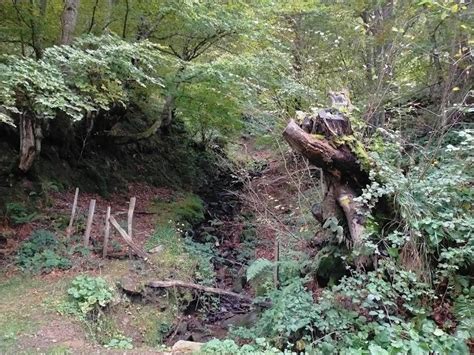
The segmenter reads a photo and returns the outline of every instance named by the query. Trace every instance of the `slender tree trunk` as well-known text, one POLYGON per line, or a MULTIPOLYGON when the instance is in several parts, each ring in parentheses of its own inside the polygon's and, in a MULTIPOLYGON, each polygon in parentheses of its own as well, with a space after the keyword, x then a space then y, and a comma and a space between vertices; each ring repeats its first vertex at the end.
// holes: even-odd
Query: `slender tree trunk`
POLYGON ((61 31, 60 44, 66 45, 71 43, 73 39, 73 36, 76 25, 79 7, 80 0, 65 0, 65 4, 63 12, 61 18, 61 31))
POLYGON ((103 30, 107 29, 112 22, 112 14, 113 4, 113 0, 107 0, 107 5, 105 19, 103 27, 103 30))
POLYGON ((92 15, 89 27, 88 29, 88 33, 92 33, 91 32, 95 24, 95 18, 98 5, 99 1, 100 0, 96 0, 94 5, 93 8, 92 15))
MULTIPOLYGON (((303 76, 303 61, 302 54, 304 47, 304 40, 302 32, 302 22, 304 14, 296 14, 288 17, 288 21, 293 33, 292 46, 291 50, 292 56, 292 65, 294 73, 295 78, 297 82, 301 83, 303 76)), ((302 102, 301 97, 295 97, 294 106, 294 110, 302 110, 302 102)))
POLYGON ((123 24, 122 37, 124 40, 126 37, 126 35, 128 23, 129 10, 130 10, 129 4, 129 0, 125 0, 125 7, 126 5, 124 20, 123 24))

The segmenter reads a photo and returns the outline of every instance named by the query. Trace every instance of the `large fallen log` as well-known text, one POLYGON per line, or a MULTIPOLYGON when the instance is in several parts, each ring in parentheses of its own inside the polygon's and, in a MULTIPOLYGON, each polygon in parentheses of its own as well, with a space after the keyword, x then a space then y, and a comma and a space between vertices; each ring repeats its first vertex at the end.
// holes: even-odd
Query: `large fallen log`
POLYGON ((283 136, 293 149, 299 152, 309 160, 314 165, 321 168, 324 172, 332 175, 336 178, 348 183, 361 187, 365 186, 369 182, 368 173, 363 170, 359 163, 357 158, 347 145, 343 145, 336 147, 331 143, 330 139, 306 132, 293 120, 291 120, 284 131, 283 136))

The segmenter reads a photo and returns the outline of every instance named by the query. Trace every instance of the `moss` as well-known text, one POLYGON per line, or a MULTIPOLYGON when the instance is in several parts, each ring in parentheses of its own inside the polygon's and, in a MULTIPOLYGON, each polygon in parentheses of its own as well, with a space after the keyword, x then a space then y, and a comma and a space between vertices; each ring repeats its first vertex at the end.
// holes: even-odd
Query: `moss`
POLYGON ((340 204, 345 207, 350 205, 350 198, 348 196, 344 196, 340 198, 339 201, 340 204))
POLYGON ((163 225, 170 221, 184 223, 190 225, 194 225, 204 220, 204 215, 205 207, 203 201, 196 195, 191 193, 187 193, 176 196, 172 201, 155 200, 151 209, 154 212, 159 213, 158 224, 163 225))
POLYGON ((141 306, 136 306, 134 310, 135 317, 132 324, 139 330, 143 338, 143 343, 150 346, 154 346, 162 344, 165 337, 169 332, 172 327, 176 315, 171 306, 164 311, 158 313, 156 305, 150 304, 146 304, 141 306))
POLYGON ((341 136, 333 138, 333 142, 336 146, 347 145, 351 151, 357 158, 361 166, 364 171, 370 171, 373 165, 374 165, 372 160, 364 146, 357 138, 352 135, 344 135, 346 136, 341 136))
POLYGON ((194 195, 188 195, 179 202, 175 204, 175 213, 178 220, 185 221, 191 224, 196 224, 204 220, 204 205, 202 200, 198 196, 194 195))
POLYGON ((322 134, 311 134, 311 138, 312 137, 318 140, 324 140, 325 138, 326 137, 322 134))

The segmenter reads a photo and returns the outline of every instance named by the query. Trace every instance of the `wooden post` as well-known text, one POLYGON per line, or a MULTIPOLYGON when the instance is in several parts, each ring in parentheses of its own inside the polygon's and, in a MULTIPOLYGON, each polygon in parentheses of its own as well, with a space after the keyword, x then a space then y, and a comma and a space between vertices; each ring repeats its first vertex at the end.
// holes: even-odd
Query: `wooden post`
POLYGON ((136 197, 132 197, 130 200, 128 214, 127 222, 128 232, 129 237, 133 240, 133 230, 132 226, 133 220, 133 215, 136 202, 136 197))
MULTIPOLYGON (((133 215, 136 202, 136 198, 135 197, 131 197, 129 204, 128 214, 127 219, 127 227, 128 235, 130 238, 130 240, 133 240, 133 215)), ((129 250, 129 257, 132 258, 132 252, 133 251, 129 250)))
POLYGON ((88 248, 89 244, 90 234, 92 227, 93 220, 95 209, 96 200, 92 199, 90 202, 87 223, 83 241, 84 241, 84 247, 88 248))
POLYGON ((75 191, 75 195, 70 219, 69 224, 66 230, 66 235, 68 239, 70 237, 72 233, 72 229, 76 211, 78 199, 79 192, 79 188, 76 188, 75 191))
POLYGON ((109 205, 107 208, 105 223, 104 235, 103 248, 103 258, 106 258, 107 254, 108 243, 109 239, 110 231, 110 224, 111 208, 109 205))

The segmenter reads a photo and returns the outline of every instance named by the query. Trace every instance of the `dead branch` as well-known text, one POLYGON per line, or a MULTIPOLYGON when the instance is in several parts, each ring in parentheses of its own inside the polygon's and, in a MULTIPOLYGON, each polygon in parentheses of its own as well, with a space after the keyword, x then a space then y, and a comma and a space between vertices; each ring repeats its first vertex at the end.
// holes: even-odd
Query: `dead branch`
POLYGON ((212 293, 235 298, 239 299, 246 302, 252 303, 253 299, 247 296, 229 291, 222 289, 212 287, 208 287, 193 283, 183 281, 175 280, 170 281, 150 281, 147 285, 148 287, 157 288, 171 288, 175 287, 190 288, 205 292, 212 293))

